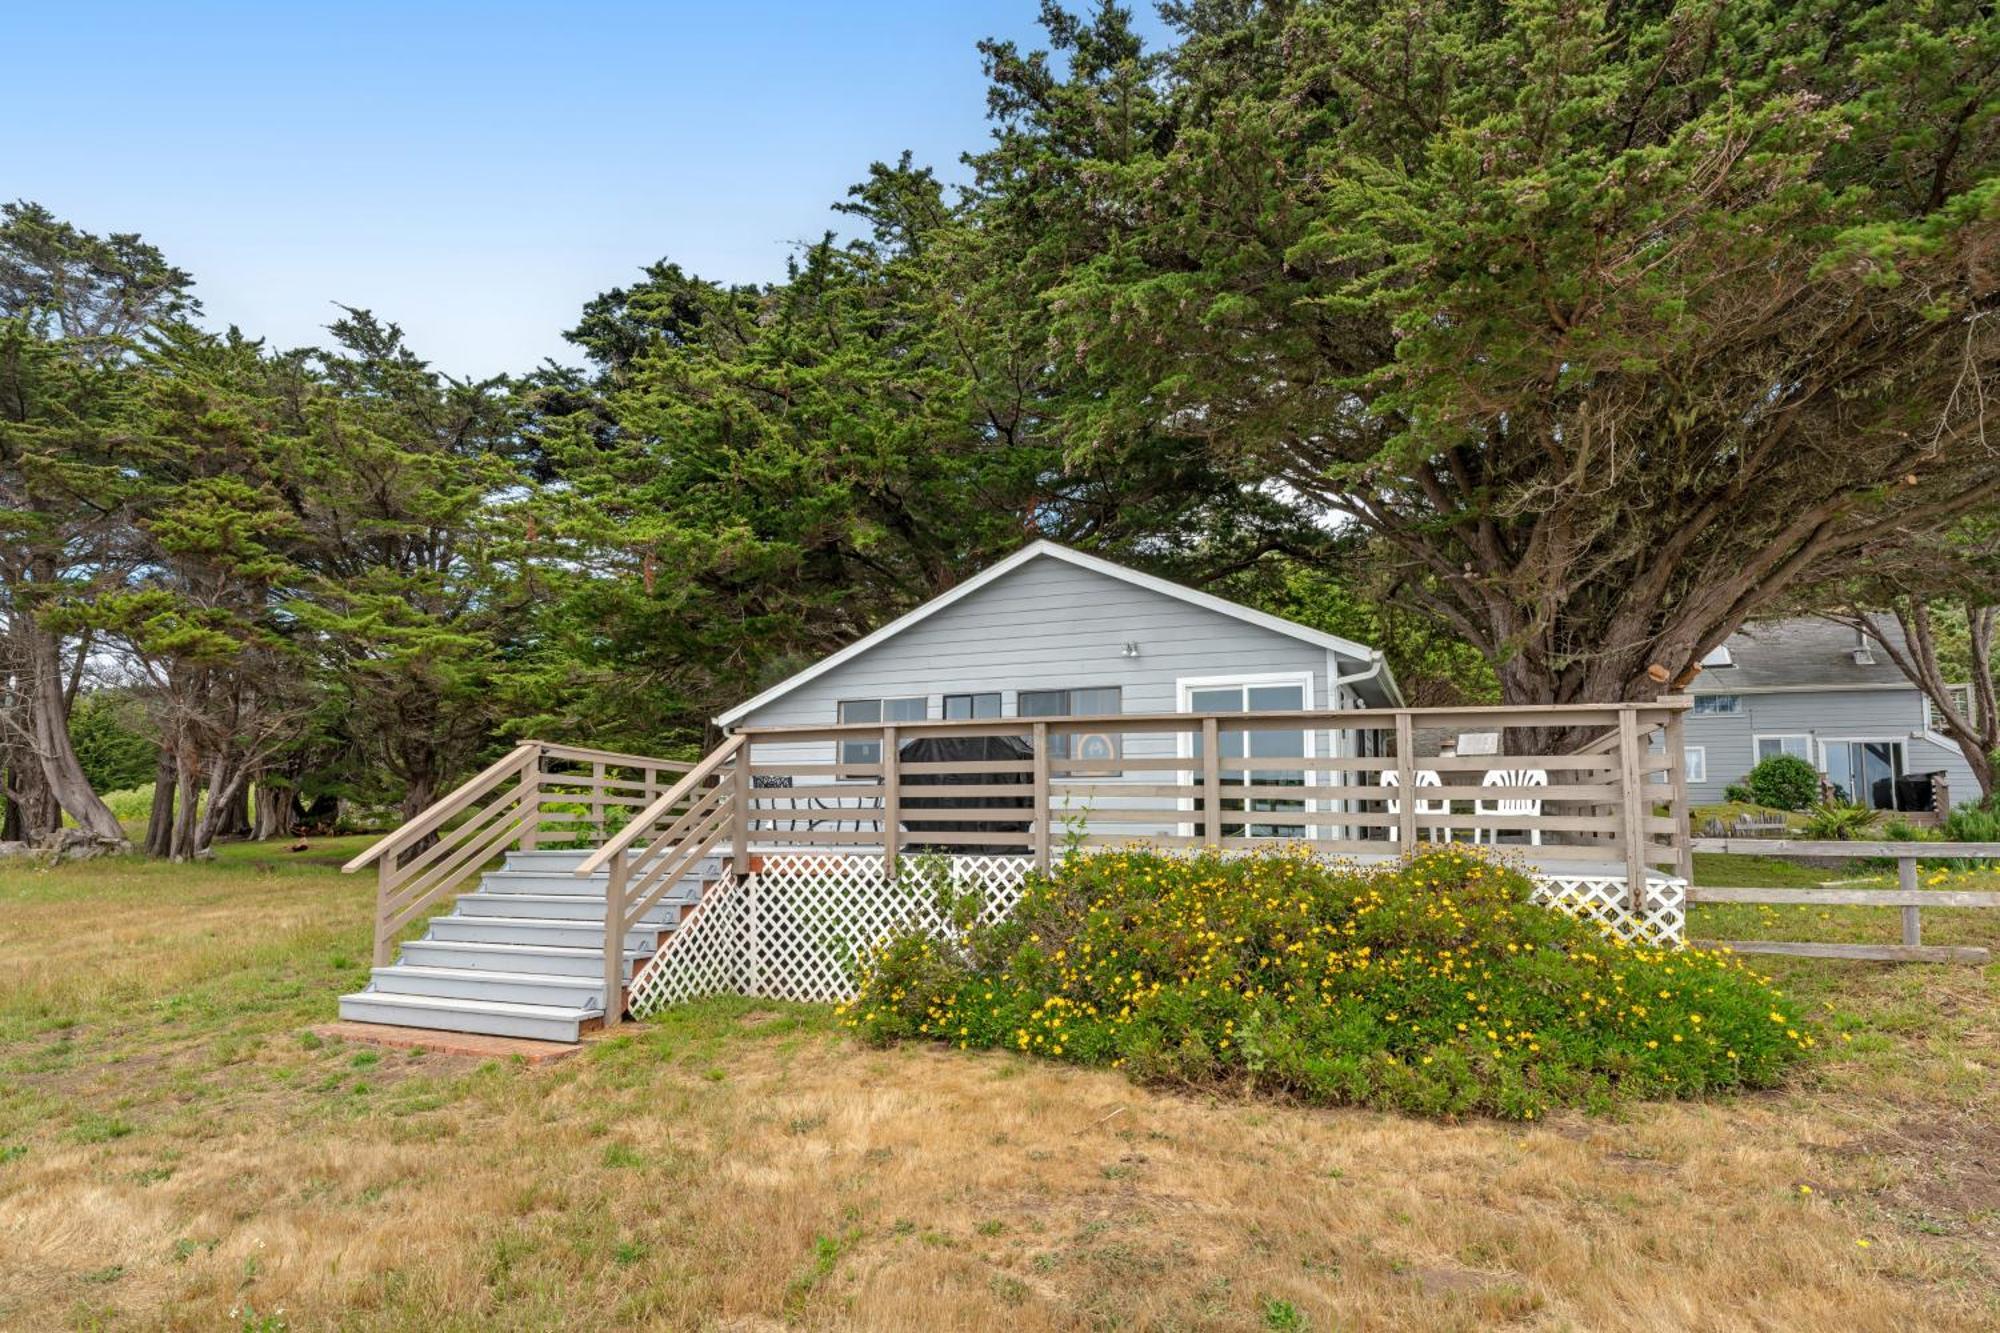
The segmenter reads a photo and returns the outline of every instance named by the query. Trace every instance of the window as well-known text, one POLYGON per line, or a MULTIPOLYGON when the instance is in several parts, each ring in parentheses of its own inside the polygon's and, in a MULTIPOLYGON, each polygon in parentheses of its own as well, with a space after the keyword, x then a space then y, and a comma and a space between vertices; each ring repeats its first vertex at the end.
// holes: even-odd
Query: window
POLYGON ((1741 713, 1741 696, 1731 694, 1695 695, 1691 714, 1697 716, 1736 715, 1741 713))
MULTIPOLYGON (((1298 787, 1303 790, 1308 779, 1304 769, 1228 767, 1228 761, 1300 759, 1308 754, 1308 733, 1303 730, 1223 730, 1218 733, 1219 758, 1225 763, 1221 776, 1222 786, 1298 787)), ((1185 686, 1182 695, 1184 711, 1203 713, 1302 710, 1309 706, 1307 683, 1300 681, 1293 683, 1258 683, 1185 686)), ((1307 809, 1306 801, 1264 796, 1249 799, 1224 797, 1221 812, 1302 816, 1307 809)), ((1221 837, 1298 838, 1306 836, 1305 824, 1273 821, 1222 822, 1219 829, 1221 837)), ((1202 736, 1194 735, 1191 740, 1193 758, 1198 762, 1203 759, 1202 736)), ((1201 811, 1204 803, 1197 798, 1192 807, 1201 811)))
POLYGON ((1687 782, 1697 784, 1706 783, 1706 768, 1705 747, 1694 746, 1684 749, 1684 775, 1687 782))
MULTIPOLYGON (((923 696, 901 698, 845 700, 837 704, 837 720, 841 723, 894 723, 925 720, 927 713, 927 699, 923 696)), ((879 765, 882 761, 880 738, 839 741, 839 765, 879 765)))
POLYGON ((1812 763, 1812 749, 1810 736, 1803 734, 1786 734, 1782 735, 1760 735, 1755 738, 1755 760, 1759 762, 1780 755, 1786 755, 1800 759, 1808 763, 1812 763))
MULTIPOLYGON (((1953 709, 1960 717, 1972 720, 1972 702, 1971 687, 1968 683, 1946 686, 1953 709)), ((1943 732, 1943 714, 1936 703, 1926 698, 1926 726, 1933 731, 1943 732)))
POLYGON ((943 697, 943 716, 945 720, 971 720, 1001 717, 1001 695, 998 691, 966 694, 948 694, 943 697))
MULTIPOLYGON (((1122 689, 1118 687, 1093 687, 1089 688, 1046 690, 1021 690, 1017 697, 1017 715, 1024 718, 1040 717, 1116 715, 1122 712, 1122 689)), ((1081 761, 1106 761, 1118 758, 1121 752, 1119 733, 1114 730, 1076 734, 1051 734, 1050 739, 1050 756, 1063 759, 1074 757, 1081 761)))
POLYGON ((1729 648, 1725 645, 1713 649, 1702 657, 1700 664, 1703 668, 1710 669, 1733 667, 1734 663, 1729 648))

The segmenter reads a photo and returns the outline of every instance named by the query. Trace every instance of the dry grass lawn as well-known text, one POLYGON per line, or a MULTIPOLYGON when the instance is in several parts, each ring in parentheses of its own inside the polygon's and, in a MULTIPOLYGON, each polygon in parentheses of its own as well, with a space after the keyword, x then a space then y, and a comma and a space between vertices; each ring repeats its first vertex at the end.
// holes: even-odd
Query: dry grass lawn
MULTIPOLYGON (((1831 1049, 1788 1091, 1713 1103, 1635 1107, 1620 1121, 1560 1115, 1546 1125, 1432 1124, 1387 1115, 1180 1096, 1012 1055, 859 1048, 821 1010, 733 1001, 679 1011, 545 1069, 343 1047, 307 1035, 365 975, 369 880, 332 873, 349 846, 328 842, 306 855, 233 847, 217 865, 182 869, 132 863, 0 872, 0 1328, 515 1328, 1246 1329, 1989 1329, 2000 1321, 2000 1017, 1991 970, 1835 964, 1785 966, 1786 984, 1827 1012, 1831 1049)), ((2000 943, 2000 923, 1959 912, 1926 923, 1934 939, 2000 943)), ((1825 938, 1862 937, 1858 919, 1817 921, 1825 938)), ((1743 915, 1696 929, 1743 936, 1761 920, 1743 915)), ((1891 939, 1893 914, 1877 914, 1864 929, 1891 939)), ((1743 882, 1740 866, 1702 873, 1743 882)))

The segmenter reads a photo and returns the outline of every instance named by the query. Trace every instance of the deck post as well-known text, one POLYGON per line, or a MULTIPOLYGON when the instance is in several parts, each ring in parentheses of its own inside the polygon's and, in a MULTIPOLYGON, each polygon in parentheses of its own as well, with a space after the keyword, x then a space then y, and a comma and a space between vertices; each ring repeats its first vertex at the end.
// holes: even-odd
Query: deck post
POLYGON ((1202 719, 1204 804, 1203 838, 1205 842, 1219 848, 1222 842, 1219 725, 1215 716, 1210 715, 1202 719))
POLYGON ((1046 722, 1036 721, 1033 726, 1034 786, 1033 866, 1036 871, 1046 874, 1050 870, 1052 800, 1048 728, 1046 722))
POLYGON ((538 748, 528 755, 522 768, 520 780, 523 786, 528 789, 524 806, 528 818, 519 840, 520 850, 533 851, 537 848, 540 825, 541 803, 540 783, 543 752, 538 748))
POLYGON ((606 784, 608 780, 608 766, 600 760, 591 763, 592 785, 590 807, 590 819, 595 831, 596 840, 601 844, 607 835, 604 802, 606 784))
MULTIPOLYGON (((1906 946, 1921 946, 1920 907, 1913 905, 1901 908, 1902 943, 1906 946)), ((1898 857, 1898 883, 1901 890, 1914 893, 1919 890, 1918 863, 1914 853, 1898 857)))
POLYGON ((393 851, 378 859, 378 888, 374 926, 373 965, 377 967, 389 966, 391 960, 392 942, 388 928, 388 906, 394 887, 394 864, 398 855, 393 851))
POLYGON ((1399 710, 1396 715, 1396 767, 1399 795, 1397 815, 1397 834, 1405 855, 1413 849, 1417 840, 1416 809, 1416 775, 1414 763, 1414 724, 1409 712, 1399 710))
POLYGON ((1645 823, 1648 806, 1645 795, 1639 750, 1637 718, 1634 705, 1619 705, 1618 716, 1618 747, 1622 803, 1621 831, 1628 888, 1628 908, 1636 917, 1643 912, 1647 872, 1645 823))
POLYGON ((626 892, 629 863, 626 855, 612 857, 607 867, 605 910, 604 981, 605 991, 604 1025, 608 1028, 616 1025, 622 1020, 624 1004, 623 979, 626 892))
POLYGON ((1680 878, 1691 883, 1693 878, 1691 839, 1692 830, 1689 824, 1684 720, 1686 713, 1686 700, 1676 697, 1672 702, 1678 705, 1669 714, 1665 725, 1664 744, 1669 766, 1670 798, 1670 813, 1676 827, 1671 836, 1676 854, 1675 871, 1680 878))
POLYGON ((900 783, 897 729, 894 725, 885 725, 882 730, 881 761, 883 791, 882 828, 884 847, 884 874, 892 882, 897 874, 900 840, 900 783))
POLYGON ((750 872, 749 831, 751 818, 753 789, 750 764, 750 746, 747 742, 738 752, 732 764, 731 855, 731 875, 739 881, 750 872))

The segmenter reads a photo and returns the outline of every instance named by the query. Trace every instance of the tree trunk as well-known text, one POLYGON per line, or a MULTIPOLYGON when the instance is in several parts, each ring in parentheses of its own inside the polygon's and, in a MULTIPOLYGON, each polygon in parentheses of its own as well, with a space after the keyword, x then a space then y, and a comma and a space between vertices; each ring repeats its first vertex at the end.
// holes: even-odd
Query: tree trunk
POLYGON ((293 790, 266 780, 256 784, 252 800, 253 814, 251 838, 261 841, 291 836, 297 827, 298 808, 293 790))
POLYGON ((171 749, 163 745, 157 758, 154 786, 144 850, 148 856, 165 859, 171 855, 175 817, 177 769, 171 749))
POLYGON ((209 799, 195 830, 195 855, 206 854, 229 821, 232 809, 240 810, 248 775, 246 767, 226 756, 215 759, 212 767, 209 799))
POLYGON ((65 685, 59 640, 30 621, 24 625, 31 671, 27 703, 33 745, 46 785, 61 808, 85 831, 112 842, 126 843, 126 835, 115 815, 95 793, 83 771, 68 732, 65 685))
POLYGON ((182 750, 176 758, 176 795, 177 807, 174 812, 169 846, 171 859, 176 862, 192 860, 198 851, 197 833, 200 799, 197 765, 192 753, 182 750))
POLYGON ((46 784, 40 764, 24 745, 14 745, 0 752, 6 765, 0 797, 5 802, 4 831, 0 831, 0 840, 38 843, 55 832, 61 827, 61 812, 46 784))

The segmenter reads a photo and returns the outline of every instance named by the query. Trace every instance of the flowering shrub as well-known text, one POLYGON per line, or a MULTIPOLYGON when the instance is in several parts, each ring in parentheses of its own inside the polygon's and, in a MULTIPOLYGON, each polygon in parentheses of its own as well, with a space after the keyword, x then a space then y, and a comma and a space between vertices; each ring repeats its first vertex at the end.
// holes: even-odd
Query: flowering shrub
POLYGON ((1049 876, 1032 878, 1011 917, 951 943, 917 931, 888 939, 866 959, 858 997, 842 1009, 843 1020, 870 1041, 931 1040, 971 1048, 1003 1047, 1085 1064, 1123 1068, 1141 1081, 1188 1086, 1242 1085, 1318 1102, 1363 1104, 1433 1115, 1480 1113, 1529 1119, 1556 1105, 1604 1106, 1621 1097, 1666 1097, 1772 1084, 1815 1040, 1779 992, 1730 954, 1635 947, 1608 938, 1593 925, 1530 903, 1527 877, 1465 850, 1439 847, 1373 870, 1326 866, 1301 853, 1229 859, 1130 852, 1073 857, 1049 876))

